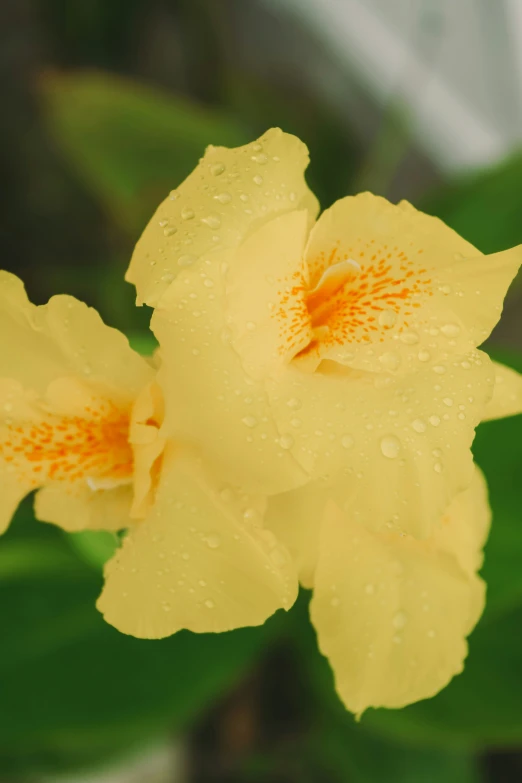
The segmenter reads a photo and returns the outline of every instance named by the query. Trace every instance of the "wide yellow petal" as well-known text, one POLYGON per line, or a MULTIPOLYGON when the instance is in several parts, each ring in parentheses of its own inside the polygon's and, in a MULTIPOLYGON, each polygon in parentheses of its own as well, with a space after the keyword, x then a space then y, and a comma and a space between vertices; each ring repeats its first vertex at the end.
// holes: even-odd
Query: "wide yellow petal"
MULTIPOLYGON (((484 606, 484 586, 481 579, 470 570, 461 567, 459 560, 450 551, 438 548, 435 540, 421 542, 394 534, 374 534, 355 524, 348 513, 342 513, 334 504, 328 510, 321 534, 321 547, 311 607, 312 621, 317 630, 320 649, 327 656, 334 671, 337 691, 348 709, 359 715, 369 707, 398 708, 436 694, 462 669, 467 652, 466 638, 478 620, 484 606)), ((447 525, 473 526, 474 501, 472 490, 457 507, 449 508, 447 525)), ((471 535, 458 538, 464 560, 477 557, 476 541, 471 535)), ((488 512, 484 509, 479 509, 482 517, 488 512)))
POLYGON ((493 396, 486 408, 483 420, 491 420, 516 415, 522 413, 522 375, 516 371, 497 362, 493 362, 495 373, 495 383, 493 396))
POLYGON ((419 537, 429 536, 444 510, 456 494, 468 486, 474 473, 470 448, 476 427, 492 391, 493 377, 490 359, 483 353, 476 351, 444 364, 440 373, 430 369, 407 376, 388 376, 350 371, 339 372, 339 365, 323 362, 322 371, 309 374, 290 369, 266 385, 271 396, 272 410, 285 445, 312 480, 324 478, 334 490, 340 484, 353 521, 375 530, 394 529, 419 537))
POLYGON ((15 379, 25 388, 45 394, 51 382, 61 377, 78 376, 91 388, 96 388, 106 397, 115 401, 132 400, 152 375, 152 370, 146 361, 131 349, 125 336, 117 330, 105 325, 96 311, 70 296, 61 295, 52 297, 46 305, 36 306, 29 302, 21 281, 12 274, 0 271, 0 377, 15 379))
POLYGON ((119 551, 106 567, 106 584, 97 605, 107 621, 123 632, 143 638, 162 638, 184 628, 197 632, 219 632, 262 623, 280 607, 288 609, 296 598, 297 578, 289 555, 271 533, 250 523, 246 511, 242 514, 209 483, 198 465, 178 455, 170 448, 164 456, 163 472, 153 512, 129 533, 119 551))
POLYGON ((117 531, 129 527, 132 498, 132 488, 129 484, 107 489, 91 489, 87 486, 75 484, 71 485, 55 482, 42 488, 36 493, 34 506, 37 519, 54 524, 69 532, 76 532, 84 530, 102 530, 117 531))
POLYGON ((437 366, 447 355, 465 353, 483 342, 499 319, 505 294, 522 261, 522 247, 484 257, 471 245, 439 220, 419 212, 405 201, 396 206, 379 197, 364 193, 340 200, 322 214, 311 233, 306 256, 312 284, 317 283, 327 267, 343 261, 351 264, 351 272, 346 282, 323 306, 322 320, 329 330, 322 340, 321 355, 359 369, 383 372, 417 371, 427 363, 437 366))
POLYGON ((246 239, 237 252, 226 275, 226 307, 232 333, 232 344, 241 357, 246 370, 252 377, 262 379, 268 372, 275 372, 308 345, 313 335, 311 323, 306 307, 305 296, 307 281, 307 272, 302 255, 308 232, 308 213, 304 210, 285 214, 266 223, 246 239))
POLYGON ((187 269, 172 283, 152 317, 151 326, 161 346, 161 364, 157 378, 165 399, 165 419, 161 432, 163 436, 192 444, 211 462, 214 472, 227 482, 232 481, 253 493, 272 494, 306 483, 307 475, 289 451, 275 423, 263 383, 255 380, 246 373, 241 358, 231 343, 232 336, 224 308, 225 284, 221 265, 228 262, 230 254, 209 256, 203 267, 187 269))
POLYGON ((279 214, 303 208, 317 212, 317 202, 308 189, 303 174, 308 162, 308 150, 300 140, 276 128, 268 131, 255 142, 238 148, 208 147, 198 166, 189 176, 159 207, 136 246, 126 278, 136 286, 139 302, 155 306, 172 281, 189 265, 198 264, 203 256, 214 250, 234 249, 244 240, 250 231, 279 214))

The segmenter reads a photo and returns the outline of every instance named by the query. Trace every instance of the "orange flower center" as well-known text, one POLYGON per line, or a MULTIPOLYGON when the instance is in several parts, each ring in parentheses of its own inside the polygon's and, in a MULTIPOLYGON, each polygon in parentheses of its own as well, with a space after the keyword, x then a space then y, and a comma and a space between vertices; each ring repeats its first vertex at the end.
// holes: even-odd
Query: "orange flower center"
POLYGON ((43 412, 38 421, 9 423, 4 422, 5 430, 0 445, 0 458, 10 466, 17 479, 21 479, 36 487, 53 480, 73 482, 86 481, 94 489, 125 482, 131 479, 133 470, 133 452, 128 440, 129 414, 117 409, 113 404, 104 401, 95 407, 86 407, 83 416, 62 416, 43 412))
POLYGON ((400 248, 384 246, 377 249, 373 242, 368 242, 363 250, 350 248, 341 254, 338 245, 327 255, 323 253, 308 264, 312 285, 307 285, 302 274, 285 289, 277 315, 280 320, 281 344, 293 342, 297 345, 305 325, 311 326, 313 337, 307 346, 299 349, 295 356, 301 357, 334 347, 384 341, 386 333, 396 325, 398 333, 408 327, 408 319, 420 305, 419 298, 432 295, 431 282, 427 275, 427 270, 420 265, 418 257, 423 251, 418 249, 412 259, 400 248))

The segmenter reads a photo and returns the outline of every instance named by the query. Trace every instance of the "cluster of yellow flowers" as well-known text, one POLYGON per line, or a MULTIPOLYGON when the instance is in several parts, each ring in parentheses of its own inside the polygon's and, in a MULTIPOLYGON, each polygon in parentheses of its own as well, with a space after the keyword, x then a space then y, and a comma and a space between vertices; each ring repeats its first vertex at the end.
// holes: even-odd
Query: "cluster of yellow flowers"
POLYGON ((477 350, 500 317, 503 298, 522 261, 522 247, 486 257, 441 222, 403 202, 397 206, 367 193, 342 199, 316 219, 319 205, 303 179, 309 153, 298 139, 275 128, 253 143, 237 149, 209 148, 194 172, 160 205, 136 247, 128 272, 140 302, 154 307, 151 327, 161 346, 150 362, 132 351, 124 335, 104 325, 96 312, 69 296, 56 296, 40 308, 29 303, 20 280, 5 272, 0 275, 0 528, 4 530, 22 497, 34 489, 36 517, 69 530, 126 530, 122 545, 105 569, 105 586, 97 604, 107 621, 126 634, 159 639, 184 628, 197 632, 218 632, 263 623, 276 609, 292 607, 300 584, 313 589, 311 616, 321 649, 333 667, 339 694, 348 708, 358 714, 370 706, 399 707, 437 692, 462 668, 468 635, 484 609, 484 584, 477 574, 490 519, 485 481, 473 463, 470 446, 479 421, 522 411, 522 378, 477 350))

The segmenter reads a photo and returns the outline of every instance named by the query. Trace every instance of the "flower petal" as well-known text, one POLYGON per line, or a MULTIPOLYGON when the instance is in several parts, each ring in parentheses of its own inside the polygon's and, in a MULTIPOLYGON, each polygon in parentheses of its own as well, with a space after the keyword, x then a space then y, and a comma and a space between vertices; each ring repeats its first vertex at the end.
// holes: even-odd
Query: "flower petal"
POLYGON ((126 278, 137 287, 138 302, 156 306, 165 290, 187 265, 197 262, 202 256, 215 249, 225 250, 237 248, 251 230, 279 214, 303 208, 317 212, 317 202, 308 189, 303 174, 308 162, 308 150, 300 140, 276 128, 268 131, 254 143, 237 148, 208 147, 203 158, 193 172, 159 207, 137 244, 126 278))
MULTIPOLYGON (((359 715, 369 707, 398 708, 438 693, 462 668, 467 652, 466 636, 471 632, 484 607, 484 584, 471 570, 463 569, 453 552, 438 547, 435 540, 421 542, 394 534, 375 534, 361 528, 334 505, 328 509, 321 536, 321 549, 311 605, 311 618, 317 630, 320 649, 329 659, 335 674, 337 691, 348 709, 359 715)), ((465 497, 448 510, 448 525, 473 526, 476 503, 471 489, 465 497)), ((463 561, 477 557, 477 540, 468 535, 459 538, 463 561)), ((487 512, 487 507, 479 509, 482 518, 487 512)))
POLYGON ((172 283, 152 317, 151 325, 161 347, 162 362, 157 378, 165 399, 165 419, 161 432, 163 436, 194 445, 212 464, 212 469, 226 481, 232 480, 250 492, 268 494, 286 490, 305 483, 307 475, 280 441, 280 433, 275 425, 264 386, 246 373, 240 358, 231 343, 232 335, 227 323, 224 302, 225 284, 221 266, 229 260, 229 254, 213 254, 202 267, 186 270, 172 283))
POLYGON ((351 263, 353 268, 344 285, 322 305, 322 321, 330 330, 321 342, 321 355, 355 368, 372 371, 403 372, 417 370, 426 362, 438 363, 446 354, 464 353, 484 342, 499 318, 505 294, 522 261, 522 247, 489 256, 481 256, 477 250, 439 220, 419 212, 405 201, 396 206, 381 198, 365 193, 340 200, 322 214, 311 233, 306 256, 313 286, 328 266, 343 261, 351 263))
POLYGON ((250 235, 240 247, 227 273, 226 284, 227 311, 232 331, 232 344, 241 357, 246 370, 252 377, 262 379, 269 371, 275 371, 293 358, 297 352, 308 345, 313 335, 310 318, 306 306, 306 267, 303 260, 303 252, 308 232, 308 213, 304 210, 288 213, 272 220, 250 235))
MULTIPOLYGON (((266 511, 265 524, 288 549, 295 564, 300 582, 306 588, 313 588, 315 571, 319 554, 320 530, 328 500, 334 497, 335 490, 319 481, 314 481, 300 488, 269 497, 266 511)), ((341 488, 340 482, 334 489, 341 488)))
POLYGON ((281 434, 281 440, 312 480, 324 478, 335 493, 339 485, 353 521, 375 530, 394 529, 419 537, 427 537, 455 495, 468 486, 474 473, 470 448, 474 434, 492 390, 493 380, 490 359, 483 353, 476 351, 445 364, 440 373, 430 369, 406 376, 388 376, 350 371, 339 372, 339 364, 323 362, 321 372, 307 374, 290 369, 274 381, 266 384, 272 399, 272 411, 281 434))
POLYGON ((123 632, 143 638, 162 638, 184 628, 197 632, 219 632, 262 623, 280 607, 288 609, 296 598, 297 580, 289 555, 270 532, 245 523, 245 516, 236 514, 234 505, 226 502, 206 480, 200 467, 192 461, 180 457, 171 449, 165 453, 162 477, 158 490, 154 511, 128 534, 120 550, 106 567, 106 584, 97 605, 107 621, 123 632))
POLYGON ((46 305, 35 306, 28 299, 21 281, 15 275, 0 271, 0 377, 16 379, 26 388, 45 394, 50 383, 58 378, 74 375, 84 379, 87 385, 100 387, 110 399, 132 399, 151 376, 152 371, 147 362, 130 348, 127 338, 117 330, 105 325, 96 311, 70 296, 63 295, 52 297, 46 305))
POLYGON ((130 485, 120 486, 109 489, 90 490, 89 486, 60 484, 56 482, 39 489, 35 497, 35 516, 42 521, 52 523, 69 532, 75 532, 85 530, 102 530, 117 531, 129 527, 132 498, 132 489, 130 485))
POLYGON ((487 406, 483 419, 484 421, 516 415, 522 413, 522 375, 516 371, 497 362, 493 362, 495 373, 495 383, 493 396, 487 406))

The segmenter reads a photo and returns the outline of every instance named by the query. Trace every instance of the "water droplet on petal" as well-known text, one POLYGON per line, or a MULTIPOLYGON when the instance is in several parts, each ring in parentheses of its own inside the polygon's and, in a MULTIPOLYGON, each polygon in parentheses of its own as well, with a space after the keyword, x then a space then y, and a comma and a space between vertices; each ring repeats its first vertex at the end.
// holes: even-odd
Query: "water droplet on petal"
POLYGON ((178 257, 177 264, 181 267, 187 267, 193 264, 197 260, 195 255, 188 254, 184 254, 178 257))
POLYGON ((433 415, 429 417, 429 421, 432 426, 439 426, 441 421, 439 417, 435 415, 433 415))
POLYGON ((212 164, 210 167, 210 171, 212 175, 217 176, 221 175, 225 170, 225 165, 222 163, 217 162, 217 163, 212 164))
POLYGON ((353 445, 354 444, 354 440, 352 436, 350 435, 343 435, 341 439, 341 443, 342 447, 346 449, 350 449, 353 445))
POLYGON ((253 177, 253 180, 256 185, 261 185, 263 182, 263 178, 261 175, 257 175, 253 177))
POLYGON ((390 328, 394 326, 397 320, 397 314, 394 310, 388 309, 384 309, 379 315, 378 319, 379 325, 385 327, 390 328))
POLYGON ((209 548, 214 549, 219 548, 221 542, 221 538, 219 534, 215 533, 210 533, 205 538, 206 543, 209 548))
POLYGON ((396 458, 400 452, 401 446, 400 442, 396 436, 390 435, 382 438, 380 446, 382 454, 386 457, 390 459, 396 458))
POLYGON ((223 204, 231 203, 232 197, 230 193, 225 191, 214 196, 214 199, 218 201, 223 204))
POLYGON ((188 207, 184 207, 181 212, 181 218, 184 220, 189 220, 193 219, 195 215, 194 210, 188 207))
POLYGON ((412 331, 408 331, 401 334, 400 337, 401 342, 407 345, 413 345, 419 342, 419 338, 418 334, 412 331))
POLYGON ((425 362, 429 361, 431 355, 430 354, 427 350, 422 350, 418 353, 418 357, 419 361, 425 362))
POLYGON ((287 406, 293 410, 297 410, 301 408, 302 404, 302 403, 299 399, 295 398, 290 398, 287 402, 287 406))
POLYGON ((397 629, 401 629, 405 627, 407 623, 407 617, 405 613, 400 610, 394 617, 392 621, 393 627, 397 629))
POLYGON ((339 597, 335 596, 331 599, 330 603, 333 608, 337 607, 340 605, 340 601, 339 597))
POLYGON ((280 436, 279 441, 280 446, 284 449, 291 449, 294 444, 294 438, 289 434, 284 434, 280 436))
POLYGON ((165 601, 161 604, 163 611, 167 612, 171 610, 171 608, 172 608, 170 603, 165 601))
POLYGON ((415 419, 412 423, 412 428, 418 433, 423 433, 425 432, 427 428, 425 422, 421 419, 415 419))
POLYGON ((441 331, 445 336, 450 337, 455 337, 459 335, 460 331, 460 327, 456 324, 446 324, 441 327, 441 331))
POLYGON ((215 606, 215 604, 213 600, 211 599, 206 599, 204 602, 205 606, 209 609, 213 609, 215 606))
POLYGON ((388 370, 396 370, 400 366, 401 360, 400 356, 396 353, 392 352, 383 353, 379 358, 380 363, 388 370))
POLYGON ((258 420, 253 416, 247 416, 242 419, 242 421, 247 427, 251 428, 255 427, 258 423, 258 420))
POLYGON ((173 236, 177 231, 176 227, 170 226, 172 227, 165 228, 163 232, 164 236, 167 237, 173 236))
POLYGON ((221 225, 221 220, 219 216, 213 213, 201 219, 201 223, 202 222, 208 226, 213 229, 218 229, 221 225))

